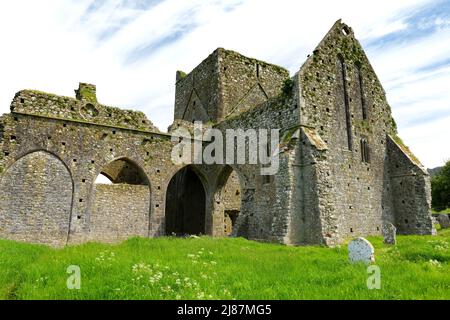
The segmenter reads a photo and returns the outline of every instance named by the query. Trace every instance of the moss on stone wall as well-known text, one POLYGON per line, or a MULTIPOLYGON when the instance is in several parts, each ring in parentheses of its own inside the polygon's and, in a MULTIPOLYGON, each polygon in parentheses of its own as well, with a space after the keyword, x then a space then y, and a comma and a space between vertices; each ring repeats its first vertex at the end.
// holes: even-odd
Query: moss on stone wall
POLYGON ((85 87, 81 88, 79 94, 87 101, 96 103, 97 101, 97 99, 96 94, 87 88, 83 88, 85 87))
POLYGON ((346 37, 342 37, 341 44, 341 53, 344 58, 348 61, 349 60, 354 62, 355 63, 361 63, 365 61, 366 60, 364 51, 363 50, 359 45, 354 42, 352 38, 346 37))
POLYGON ((289 78, 284 81, 282 89, 282 93, 284 97, 291 97, 293 93, 294 83, 294 81, 290 78, 289 78))
MULTIPOLYGON (((41 116, 62 120, 75 121, 111 126, 121 128, 133 129, 152 132, 160 132, 145 115, 142 111, 126 110, 115 107, 102 105, 94 101, 89 101, 77 91, 77 96, 83 100, 60 96, 35 90, 24 90, 17 93, 12 103, 11 108, 14 113, 41 116)), ((81 86, 79 90, 86 90, 82 94, 92 95, 89 100, 94 99, 95 92, 81 86)))
POLYGON ((373 133, 373 129, 369 122, 366 120, 356 120, 358 121, 354 121, 355 126, 364 134, 368 134, 373 133))
POLYGON ((409 148, 398 135, 393 135, 392 138, 406 155, 408 155, 411 160, 416 164, 422 166, 421 162, 420 161, 412 152, 409 148))

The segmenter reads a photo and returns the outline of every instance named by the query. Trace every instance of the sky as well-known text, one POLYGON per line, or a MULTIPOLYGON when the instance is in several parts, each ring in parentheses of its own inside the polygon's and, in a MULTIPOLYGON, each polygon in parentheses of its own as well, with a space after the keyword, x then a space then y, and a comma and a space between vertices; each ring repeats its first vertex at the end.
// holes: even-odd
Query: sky
POLYGON ((161 131, 166 131, 173 119, 173 113, 176 70, 190 71, 218 47, 234 50, 243 54, 283 66, 294 75, 336 20, 341 19, 351 26, 364 48, 386 91, 401 137, 427 168, 441 166, 450 156, 450 0, 342 0, 338 1, 328 0, 303 1, 299 0, 135 0, 30 0, 0 1, 0 113, 9 113, 9 105, 16 92, 23 89, 34 89, 72 97, 79 81, 97 84, 97 95, 100 103, 144 111, 149 118, 161 131))

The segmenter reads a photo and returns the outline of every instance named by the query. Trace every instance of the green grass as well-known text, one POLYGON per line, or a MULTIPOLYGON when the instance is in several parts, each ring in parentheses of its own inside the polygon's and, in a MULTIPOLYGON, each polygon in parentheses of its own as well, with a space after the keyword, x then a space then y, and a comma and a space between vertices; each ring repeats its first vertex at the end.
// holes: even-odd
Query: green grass
POLYGON ((432 210, 432 213, 435 214, 450 214, 450 208, 447 208, 447 209, 440 211, 432 210))
POLYGON ((7 299, 234 299, 450 299, 450 229, 440 231, 439 236, 399 236, 397 246, 385 246, 380 237, 368 238, 375 246, 376 264, 381 269, 381 290, 368 290, 366 283, 368 275, 366 266, 348 264, 346 245, 336 248, 314 247, 291 247, 253 242, 242 239, 216 239, 207 237, 184 239, 171 238, 149 239, 133 238, 119 245, 107 245, 92 243, 60 249, 53 249, 40 246, 0 240, 0 299, 7 299), (66 282, 70 275, 65 272, 70 265, 78 265, 81 269, 81 290, 67 290, 66 282))

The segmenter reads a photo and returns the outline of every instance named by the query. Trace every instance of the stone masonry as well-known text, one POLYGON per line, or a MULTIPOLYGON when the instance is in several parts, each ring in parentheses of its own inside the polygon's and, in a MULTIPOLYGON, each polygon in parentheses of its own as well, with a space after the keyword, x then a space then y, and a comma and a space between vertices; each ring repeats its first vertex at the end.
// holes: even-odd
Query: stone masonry
MULTIPOLYGON (((284 68, 219 48, 188 74, 178 71, 176 75, 175 116, 168 133, 160 132, 143 113, 103 105, 97 101, 95 86, 81 83, 74 99, 32 90, 18 91, 11 104, 11 112, 0 117, 0 238, 59 246, 90 241, 116 242, 133 236, 152 237, 176 234, 205 234, 217 237, 230 235, 291 245, 314 244, 335 245, 348 238, 382 234, 382 224, 391 223, 399 234, 433 234, 429 174, 399 137, 384 91, 362 48, 350 27, 338 20, 293 77, 284 68), (192 130, 194 121, 201 121, 207 126, 219 129, 280 129, 279 171, 274 176, 261 176, 259 164, 199 164, 177 165, 170 158, 175 143, 171 139, 171 131, 181 127, 192 130), (96 183, 98 175, 108 177, 110 184, 96 183)), ((205 149, 209 143, 205 140, 200 142, 205 149)))

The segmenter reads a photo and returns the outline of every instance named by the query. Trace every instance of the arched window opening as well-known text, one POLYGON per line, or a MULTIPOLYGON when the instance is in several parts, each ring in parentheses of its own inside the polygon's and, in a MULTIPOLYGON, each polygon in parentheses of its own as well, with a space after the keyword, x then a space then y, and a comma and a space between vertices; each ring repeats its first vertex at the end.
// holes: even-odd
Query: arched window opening
POLYGON ((102 173, 100 173, 97 177, 95 181, 95 184, 105 184, 109 185, 113 183, 111 179, 109 177, 102 173))
POLYGON ((138 166, 130 161, 126 159, 119 159, 110 163, 103 168, 96 180, 95 183, 108 184, 119 184, 142 185, 149 185, 148 180, 143 170, 138 166))

